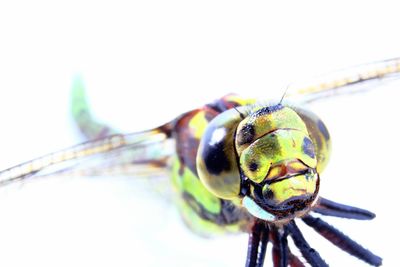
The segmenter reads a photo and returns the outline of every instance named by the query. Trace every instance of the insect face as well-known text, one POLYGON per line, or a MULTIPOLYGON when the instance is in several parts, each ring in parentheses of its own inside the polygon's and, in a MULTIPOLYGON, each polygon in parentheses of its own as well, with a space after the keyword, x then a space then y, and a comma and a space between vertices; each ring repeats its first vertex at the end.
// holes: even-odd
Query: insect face
POLYGON ((290 219, 308 210, 318 194, 319 178, 317 171, 317 158, 313 142, 308 133, 306 125, 297 113, 292 109, 279 104, 251 110, 244 119, 237 114, 231 110, 220 115, 211 122, 202 140, 198 154, 197 161, 200 178, 207 188, 217 196, 227 199, 241 198, 244 207, 254 216, 267 221, 278 221, 290 219))
POLYGON ((255 216, 268 221, 277 221, 291 218, 307 211, 317 195, 319 186, 319 178, 316 170, 317 162, 315 148, 303 121, 294 110, 279 104, 274 106, 264 107, 252 113, 239 124, 236 135, 236 150, 239 156, 240 168, 242 172, 242 177, 249 188, 249 192, 244 198, 243 205, 255 216))

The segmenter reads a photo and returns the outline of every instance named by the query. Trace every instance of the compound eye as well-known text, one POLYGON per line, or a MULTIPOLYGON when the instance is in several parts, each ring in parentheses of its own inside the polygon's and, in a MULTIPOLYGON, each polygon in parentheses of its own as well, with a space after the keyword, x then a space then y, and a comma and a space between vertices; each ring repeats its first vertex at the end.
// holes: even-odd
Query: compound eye
POLYGON ((234 136, 236 128, 242 119, 236 110, 229 110, 222 113, 213 119, 208 126, 201 140, 197 154, 197 170, 200 179, 207 189, 219 198, 228 199, 233 199, 238 197, 240 193, 240 172, 239 172, 234 143, 234 136))

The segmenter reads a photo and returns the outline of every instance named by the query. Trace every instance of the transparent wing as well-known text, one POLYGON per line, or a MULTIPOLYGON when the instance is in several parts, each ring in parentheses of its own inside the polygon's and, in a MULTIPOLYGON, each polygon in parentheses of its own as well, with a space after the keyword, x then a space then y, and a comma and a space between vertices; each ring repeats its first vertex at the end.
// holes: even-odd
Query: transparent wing
MULTIPOLYGON (((164 171, 169 159, 173 153, 173 141, 169 137, 171 125, 167 124, 161 127, 151 130, 138 133, 111 135, 77 145, 9 168, 0 172, 0 185, 4 185, 14 181, 23 180, 34 177, 40 177, 57 174, 76 175, 80 174, 87 176, 118 173, 123 174, 128 174, 132 172, 136 175, 152 175, 164 171)), ((400 57, 387 60, 361 65, 320 76, 316 81, 290 84, 285 97, 298 103, 307 103, 337 95, 354 93, 373 88, 375 84, 400 78, 400 57)), ((75 102, 79 104, 76 114, 81 114, 82 110, 89 114, 83 88, 80 84, 75 94, 79 96, 75 102)), ((88 137, 102 136, 96 132, 88 137)), ((105 128, 101 124, 98 128, 105 128)))
POLYGON ((379 84, 400 78, 400 58, 394 58, 392 59, 359 65, 320 76, 311 81, 301 82, 290 84, 285 95, 285 99, 288 99, 297 103, 307 103, 338 95, 349 94, 360 92, 374 88, 379 82, 379 84))
POLYGON ((85 142, 69 148, 43 156, 27 162, 11 167, 0 172, 0 186, 19 181, 24 181, 36 177, 41 177, 57 175, 81 175, 88 176, 99 175, 122 174, 148 175, 155 176, 164 172, 170 158, 173 153, 173 140, 169 138, 168 128, 168 124, 152 130, 136 133, 111 135, 103 138, 85 142))

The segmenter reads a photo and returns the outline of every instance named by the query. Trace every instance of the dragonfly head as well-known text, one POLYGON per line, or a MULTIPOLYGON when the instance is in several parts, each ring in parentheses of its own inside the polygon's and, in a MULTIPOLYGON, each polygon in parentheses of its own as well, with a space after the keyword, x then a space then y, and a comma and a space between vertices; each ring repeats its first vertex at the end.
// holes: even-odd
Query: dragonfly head
POLYGON ((278 222, 288 220, 308 212, 315 201, 319 190, 319 176, 317 170, 317 157, 316 148, 303 119, 291 108, 279 104, 251 110, 245 117, 235 118, 235 122, 226 123, 227 116, 223 116, 212 123, 201 143, 197 159, 197 164, 200 178, 205 186, 214 194, 225 199, 241 198, 242 205, 252 215, 266 221, 278 222), (218 132, 225 133, 217 138, 218 132), (214 172, 220 167, 221 172, 214 172), (234 130, 228 129, 234 125, 234 130))

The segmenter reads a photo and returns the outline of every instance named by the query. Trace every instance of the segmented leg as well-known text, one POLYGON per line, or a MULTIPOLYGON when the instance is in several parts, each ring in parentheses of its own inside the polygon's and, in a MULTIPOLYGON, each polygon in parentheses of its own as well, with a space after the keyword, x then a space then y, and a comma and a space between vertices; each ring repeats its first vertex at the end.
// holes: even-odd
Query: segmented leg
POLYGON ((370 220, 375 218, 375 214, 367 210, 362 209, 338 203, 321 197, 319 200, 319 204, 312 211, 328 216, 332 216, 336 217, 353 219, 362 220, 370 220))
POLYGON ((275 228, 271 234, 271 238, 273 245, 272 251, 274 267, 286 267, 288 263, 288 257, 289 253, 287 241, 287 235, 286 233, 282 233, 279 229, 275 228))
POLYGON ((251 232, 249 236, 248 249, 247 254, 246 267, 262 267, 264 262, 265 254, 269 237, 269 228, 264 222, 260 221, 256 221, 252 227, 251 232))
POLYGON ((304 257, 311 266, 316 267, 323 267, 328 266, 326 262, 320 257, 319 253, 312 248, 310 246, 304 238, 301 232, 295 223, 293 219, 292 221, 285 226, 285 228, 291 236, 292 237, 295 244, 299 249, 304 257))
POLYGON ((305 267, 305 265, 301 262, 299 258, 291 253, 289 249, 289 257, 288 262, 289 260, 289 265, 292 267, 305 267))
POLYGON ((290 249, 287 242, 287 234, 289 234, 285 231, 280 233, 278 229, 276 231, 272 232, 271 237, 272 242, 273 244, 273 248, 272 250, 274 267, 286 266, 297 267, 305 267, 305 266, 301 260, 295 255, 291 253, 290 249))
POLYGON ((374 266, 380 266, 382 263, 382 258, 374 254, 360 245, 338 230, 332 226, 320 219, 309 215, 305 217, 304 216, 303 221, 317 232, 336 246, 340 248, 350 254, 374 266))

